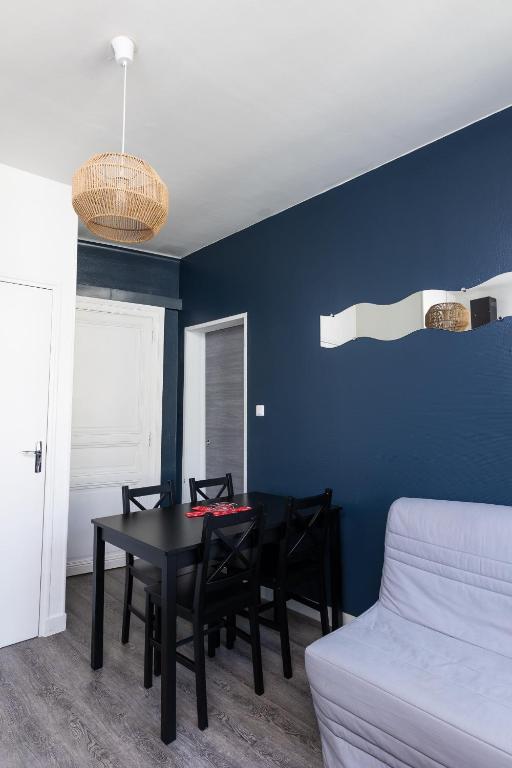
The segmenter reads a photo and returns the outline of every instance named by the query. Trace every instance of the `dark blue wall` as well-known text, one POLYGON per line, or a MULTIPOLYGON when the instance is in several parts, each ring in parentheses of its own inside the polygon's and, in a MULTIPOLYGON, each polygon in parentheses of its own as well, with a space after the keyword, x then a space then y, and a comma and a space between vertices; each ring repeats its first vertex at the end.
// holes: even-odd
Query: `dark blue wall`
MULTIPOLYGON (((179 261, 172 259, 126 249, 106 247, 100 248, 79 242, 78 249, 77 282, 81 285, 97 286, 175 298, 179 298, 179 261)), ((162 442, 161 469, 162 479, 176 480, 177 389, 178 361, 178 311, 165 310, 162 422, 162 442)), ((129 366, 126 374, 130 375, 129 366)))
POLYGON ((461 289, 512 268, 512 113, 510 109, 193 254, 182 262, 183 325, 248 311, 248 480, 249 488, 303 495, 330 485, 345 509, 344 536, 345 610, 359 614, 378 597, 386 514, 392 500, 402 495, 512 503, 512 322, 508 320, 462 335, 429 329, 390 343, 361 339, 331 351, 319 348, 319 316, 361 302, 391 303, 423 288, 461 289), (265 403, 266 417, 255 418, 255 404, 265 403))

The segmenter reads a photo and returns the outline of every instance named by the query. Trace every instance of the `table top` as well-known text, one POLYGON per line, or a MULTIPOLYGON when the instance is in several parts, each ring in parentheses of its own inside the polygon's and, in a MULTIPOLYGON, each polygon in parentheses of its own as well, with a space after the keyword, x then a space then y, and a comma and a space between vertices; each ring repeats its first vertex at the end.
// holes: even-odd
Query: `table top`
MULTIPOLYGON (((102 528, 108 534, 109 530, 118 536, 143 544, 162 553, 177 553, 197 548, 201 542, 204 517, 190 518, 184 514, 197 504, 186 503, 173 506, 141 511, 135 511, 126 516, 122 514, 92 519, 93 524, 102 528)), ((243 494, 236 494, 230 500, 242 506, 256 507, 263 504, 266 528, 274 528, 284 521, 287 497, 259 492, 250 492, 243 494)))

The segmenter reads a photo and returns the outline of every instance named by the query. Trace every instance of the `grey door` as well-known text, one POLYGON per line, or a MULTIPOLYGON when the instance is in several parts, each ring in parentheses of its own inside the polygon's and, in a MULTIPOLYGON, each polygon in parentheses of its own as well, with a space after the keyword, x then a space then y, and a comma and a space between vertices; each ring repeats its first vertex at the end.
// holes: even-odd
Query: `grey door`
POLYGON ((206 438, 206 477, 210 478, 225 475, 228 471, 232 474, 235 493, 244 491, 244 326, 236 326, 207 333, 205 338, 206 346, 205 386, 206 392, 205 434, 206 438))

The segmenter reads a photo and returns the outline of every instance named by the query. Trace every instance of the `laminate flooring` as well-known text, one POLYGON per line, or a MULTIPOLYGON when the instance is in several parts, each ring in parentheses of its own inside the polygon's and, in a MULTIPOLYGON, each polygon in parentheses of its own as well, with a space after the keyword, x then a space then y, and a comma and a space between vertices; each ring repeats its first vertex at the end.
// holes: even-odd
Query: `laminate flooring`
MULTIPOLYGON (((194 673, 177 665, 177 740, 166 747, 160 740, 160 680, 156 678, 152 690, 143 689, 143 624, 133 616, 130 643, 122 647, 120 639, 124 568, 105 572, 105 632, 103 669, 93 672, 90 667, 91 575, 75 576, 67 580, 67 631, 47 638, 37 638, 0 650, 0 768, 158 768, 165 765, 186 768, 318 768, 322 765, 320 742, 304 668, 304 647, 321 635, 318 623, 290 611, 290 630, 294 675, 291 681, 283 679, 278 633, 262 627, 262 640, 265 692, 261 697, 254 695, 249 645, 239 639, 231 652, 224 647, 224 634, 215 658, 206 660, 209 728, 202 732, 197 729, 194 673)), ((143 593, 139 587, 134 598, 142 608, 143 593)), ((178 626, 178 634, 190 633, 185 626, 178 626)))

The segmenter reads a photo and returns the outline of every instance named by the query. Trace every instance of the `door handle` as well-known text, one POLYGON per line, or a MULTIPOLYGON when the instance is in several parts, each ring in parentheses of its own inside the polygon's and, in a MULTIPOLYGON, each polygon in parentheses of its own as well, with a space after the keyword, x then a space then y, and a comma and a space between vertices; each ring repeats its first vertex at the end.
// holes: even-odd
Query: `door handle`
POLYGON ((22 454, 27 455, 34 455, 35 460, 34 467, 34 473, 41 473, 42 467, 42 441, 37 441, 36 446, 34 450, 27 450, 21 451, 22 454))

